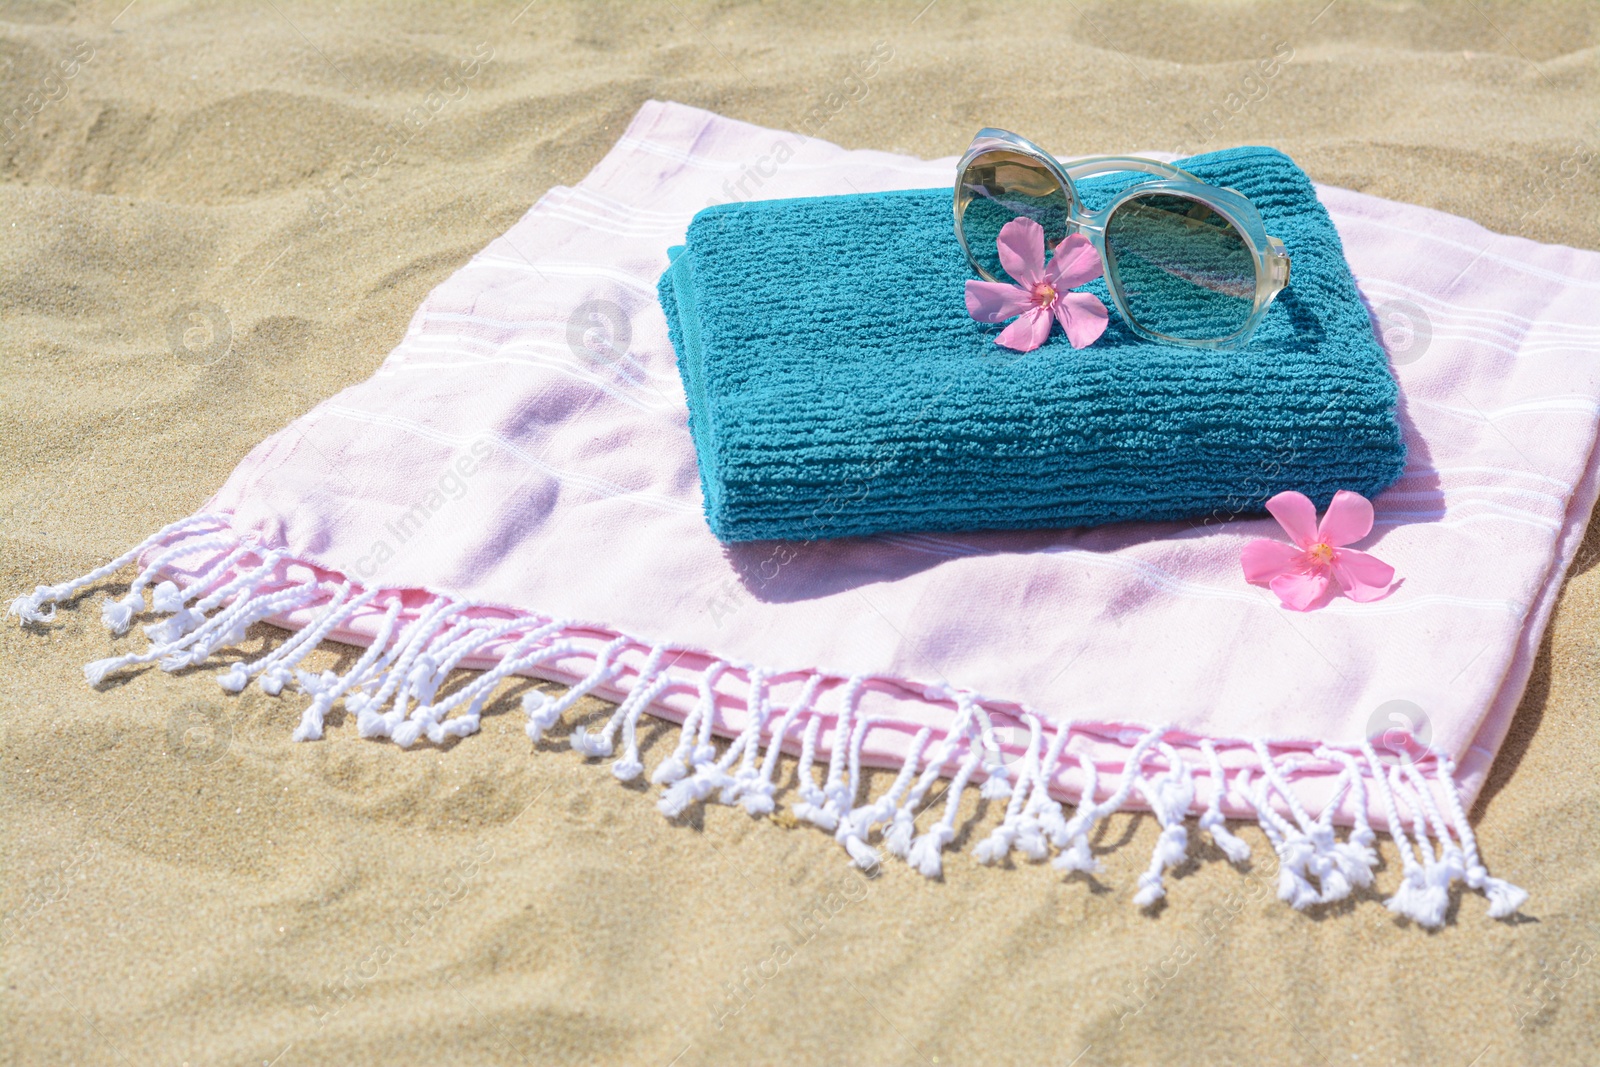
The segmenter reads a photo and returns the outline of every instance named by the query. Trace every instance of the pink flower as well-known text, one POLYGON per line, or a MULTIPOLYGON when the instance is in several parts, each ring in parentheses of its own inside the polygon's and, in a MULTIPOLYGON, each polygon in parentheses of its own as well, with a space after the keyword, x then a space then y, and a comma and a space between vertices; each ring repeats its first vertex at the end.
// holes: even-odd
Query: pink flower
POLYGON ((1374 601, 1388 594, 1395 570, 1370 554, 1343 547, 1365 538, 1374 524, 1372 503, 1358 493, 1340 490, 1334 496, 1319 526, 1314 505, 1305 495, 1289 490, 1267 500, 1266 507, 1289 535, 1294 544, 1262 539, 1247 544, 1240 557, 1247 582, 1267 585, 1290 610, 1303 611, 1322 606, 1338 591, 1358 602, 1374 601))
POLYGON ((1092 344, 1105 331, 1109 315, 1104 304, 1092 294, 1067 291, 1102 276, 1100 257, 1089 241, 1080 234, 1071 234, 1058 245, 1050 262, 1045 265, 1044 228, 1032 220, 1021 216, 1002 226, 997 239, 998 256, 1005 271, 1020 284, 967 280, 964 294, 969 315, 980 322, 993 323, 1017 319, 996 337, 996 343, 1021 352, 1032 351, 1045 343, 1051 331, 1052 316, 1059 321, 1074 349, 1092 344))

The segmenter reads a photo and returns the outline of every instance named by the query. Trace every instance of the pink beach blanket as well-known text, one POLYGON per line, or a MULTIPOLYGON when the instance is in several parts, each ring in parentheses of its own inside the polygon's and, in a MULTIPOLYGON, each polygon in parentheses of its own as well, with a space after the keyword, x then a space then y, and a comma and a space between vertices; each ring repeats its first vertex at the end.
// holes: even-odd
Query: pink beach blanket
POLYGON ((1150 905, 1190 848, 1187 814, 1236 862, 1249 855, 1224 818, 1258 820, 1278 855, 1280 896, 1299 908, 1373 884, 1373 828, 1396 834, 1403 864, 1388 906, 1426 926, 1442 923, 1452 880, 1483 890, 1496 917, 1512 913, 1526 894, 1486 873, 1467 816, 1521 696, 1552 606, 1595 503, 1600 329, 1600 255, 1496 235, 1455 216, 1333 188, 1319 187, 1395 366, 1410 460, 1402 480, 1376 500, 1377 526, 1364 547, 1393 565, 1404 582, 1385 600, 1294 614, 1242 579, 1241 547, 1282 533, 1270 519, 724 546, 706 528, 679 376, 654 286, 693 214, 710 203, 950 185, 954 163, 855 150, 652 101, 588 178, 548 192, 512 227, 430 294, 375 377, 328 400, 253 450, 206 509, 90 575, 19 598, 11 610, 40 625, 62 601, 137 558, 145 567, 129 594, 103 603, 106 625, 120 632, 149 610, 150 645, 86 668, 92 683, 115 671, 192 668, 262 618, 299 631, 260 660, 215 669, 225 689, 303 690, 302 740, 341 728, 411 746, 472 734, 487 700, 513 674, 572 683, 559 698, 521 684, 530 737, 540 743, 583 692, 621 701, 607 723, 572 730, 570 744, 625 779, 648 775, 669 818, 698 803, 736 803, 759 815, 783 800, 869 866, 887 850, 932 877, 954 835, 965 786, 1006 801, 1003 822, 976 845, 986 862, 1018 850, 1070 870, 1090 870, 1096 821, 1122 807, 1153 811, 1163 831, 1134 899, 1150 905), (296 672, 301 657, 323 639, 369 646, 345 675, 296 672), (637 722, 646 713, 686 724, 672 751, 640 752, 637 722), (862 765, 900 769, 887 793, 863 795, 862 765), (800 755, 798 778, 780 772, 779 751, 800 755), (460 685, 455 668, 484 670, 460 685))

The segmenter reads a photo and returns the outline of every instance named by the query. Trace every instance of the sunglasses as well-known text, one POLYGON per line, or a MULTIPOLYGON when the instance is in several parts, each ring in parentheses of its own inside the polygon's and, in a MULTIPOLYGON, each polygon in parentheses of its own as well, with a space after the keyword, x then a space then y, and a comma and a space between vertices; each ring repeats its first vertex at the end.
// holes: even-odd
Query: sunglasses
POLYGON ((1252 202, 1235 190, 1215 187, 1170 164, 1136 157, 1092 157, 1064 165, 1022 136, 987 127, 979 132, 959 163, 954 194, 955 234, 973 268, 986 280, 996 283, 1006 277, 995 247, 1000 228, 1018 217, 1029 217, 1044 229, 1047 247, 1053 248, 1072 233, 1081 233, 1099 252, 1110 297, 1131 331, 1150 340, 1214 349, 1233 349, 1245 343, 1290 277, 1290 259, 1282 241, 1268 235, 1252 202), (1105 207, 1090 210, 1081 199, 1073 181, 1118 171, 1152 175, 1120 189, 1105 207))

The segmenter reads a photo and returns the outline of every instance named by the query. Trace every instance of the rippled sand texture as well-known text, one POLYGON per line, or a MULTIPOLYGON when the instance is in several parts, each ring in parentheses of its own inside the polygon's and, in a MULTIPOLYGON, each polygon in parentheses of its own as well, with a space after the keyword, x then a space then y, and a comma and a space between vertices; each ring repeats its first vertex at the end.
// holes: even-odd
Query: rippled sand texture
MULTIPOLYGON (((211 671, 137 674, 98 693, 84 686, 79 666, 116 648, 87 598, 42 631, 0 630, 4 926, 1 1060, 15 1064, 410 1063, 1170 1063, 1592 1063, 1600 1044, 1600 762, 1599 535, 1591 535, 1477 817, 1492 868, 1535 892, 1523 924, 1488 921, 1480 896, 1462 898, 1456 923, 1433 935, 1395 923, 1372 895, 1326 914, 1295 914, 1206 849, 1153 917, 1129 901, 1157 833, 1148 817, 1111 819, 1102 876, 1066 880, 1048 865, 986 870, 960 850, 934 884, 899 863, 862 882, 828 836, 715 807, 690 825, 666 825, 646 798, 555 744, 531 752, 509 696, 480 735, 442 752, 363 742, 337 718, 322 744, 290 743, 302 696, 224 698, 211 671)), ((822 135, 849 146, 952 155, 985 123, 1014 128, 1061 150, 1084 153, 1268 143, 1290 152, 1316 180, 1432 205, 1537 240, 1600 249, 1600 82, 1595 5, 1227 4, 1203 6, 889 4, 822 10, 807 4, 444 5, 85 3, 0 8, 0 257, 0 590, 8 595, 87 570, 204 501, 253 443, 376 367, 425 293, 556 184, 581 179, 647 97, 674 99, 779 128, 829 108, 822 135), (828 98, 880 40, 893 47, 862 96, 832 113, 828 98), (319 232, 316 220, 343 179, 345 210, 319 232), (1250 71, 1282 47, 1293 55, 1265 82, 1250 71), (477 56, 464 90, 429 99, 477 56)), ((962 812, 969 840, 999 819, 993 804, 962 812)), ((282 637, 260 627, 250 649, 282 637)))

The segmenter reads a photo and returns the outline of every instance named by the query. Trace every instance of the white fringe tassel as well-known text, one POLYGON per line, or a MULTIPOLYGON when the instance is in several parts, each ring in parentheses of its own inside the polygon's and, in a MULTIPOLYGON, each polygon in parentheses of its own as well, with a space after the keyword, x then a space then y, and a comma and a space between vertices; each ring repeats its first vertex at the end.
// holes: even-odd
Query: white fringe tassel
POLYGON ((1204 739, 1199 743, 1209 771, 1212 794, 1207 810, 1199 819, 1199 826, 1207 831, 1213 842, 1233 863, 1240 864, 1249 860, 1251 853, 1249 845, 1230 832, 1226 826, 1222 808, 1223 801, 1228 792, 1228 782, 1214 743, 1209 739, 1204 739))
POLYGON ((33 593, 15 598, 8 608, 8 613, 18 616, 21 623, 44 623, 54 620, 56 605, 128 566, 149 549, 157 545, 165 546, 176 535, 188 537, 197 527, 228 528, 227 516, 198 515, 167 525, 147 539, 108 563, 74 580, 54 586, 38 586, 33 593), (49 611, 42 610, 48 604, 49 611))
POLYGON ((1529 897, 1523 889, 1487 873, 1448 758, 1435 756, 1431 779, 1417 764, 1384 765, 1372 747, 1273 752, 1264 741, 1225 741, 1236 756, 1252 749, 1254 763, 1228 771, 1213 739, 1199 739, 1186 755, 1161 726, 1131 738, 1117 786, 1101 801, 1092 731, 1008 707, 1003 716, 1028 727, 1027 743, 1015 768, 995 726, 995 712, 971 690, 931 689, 927 699, 955 705, 945 734, 918 724, 889 790, 875 800, 861 798, 865 742, 874 730, 908 730, 906 724, 861 712, 867 677, 833 679, 808 671, 789 705, 773 716, 773 682, 784 678, 758 666, 713 661, 685 674, 677 665, 686 652, 617 635, 597 644, 596 631, 563 619, 511 615, 441 595, 408 612, 397 590, 360 589, 349 580, 289 579, 290 558, 230 533, 226 516, 201 515, 172 524, 106 565, 73 580, 14 599, 8 610, 27 626, 51 622, 57 607, 148 554, 126 594, 100 603, 101 622, 119 637, 147 610, 168 616, 144 627, 150 647, 87 664, 84 675, 94 686, 124 668, 158 662, 168 672, 196 666, 242 639, 252 623, 309 608, 307 623, 277 647, 248 662, 234 662, 216 676, 222 689, 238 694, 258 678, 263 692, 276 697, 292 679, 309 697, 294 739, 318 740, 332 706, 342 701, 362 737, 437 744, 478 731, 484 705, 507 678, 575 661, 588 662, 588 672, 556 698, 534 688, 521 697, 529 740, 537 744, 584 695, 614 684, 634 656, 633 681, 601 729, 574 729, 568 745, 589 758, 617 757, 609 769, 622 782, 641 777, 639 718, 676 688, 699 691, 673 750, 650 775, 662 815, 677 819, 692 805, 715 800, 763 817, 775 811, 780 757, 799 731, 793 815, 830 833, 859 868, 875 869, 884 850, 930 878, 941 878, 966 788, 979 775, 981 798, 1007 801, 999 824, 974 847, 979 863, 1000 864, 1014 851, 1069 872, 1099 872, 1089 841, 1096 825, 1139 793, 1161 828, 1133 900, 1146 908, 1167 896, 1166 875, 1188 860, 1190 814, 1231 863, 1244 863, 1252 849, 1227 828, 1224 807, 1232 797, 1245 800, 1279 859, 1279 896, 1296 909, 1335 902, 1373 885, 1378 858, 1367 813, 1370 782, 1401 859, 1400 885, 1384 902, 1389 911, 1430 929, 1445 923, 1455 882, 1484 893, 1492 918, 1511 918, 1529 897), (373 640, 345 674, 296 669, 325 638, 360 621, 373 640), (719 756, 713 738, 729 732, 719 680, 744 677, 743 725, 719 756), (1313 819, 1292 784, 1297 775, 1330 776, 1333 791, 1313 819), (951 773, 940 818, 919 836, 914 823, 936 782, 951 773), (448 696, 439 693, 460 664, 474 657, 494 664, 448 696), (1052 792, 1076 763, 1080 801, 1070 819, 1052 792), (819 744, 830 721, 828 765, 820 787, 813 774, 819 744), (1332 822, 1339 810, 1351 812, 1351 831, 1340 841, 1332 822), (1195 773, 1206 775, 1209 802, 1197 811, 1195 773), (193 578, 180 585, 177 568, 198 557, 193 578), (817 707, 825 686, 833 686, 831 713, 817 707), (1163 768, 1146 776, 1144 763, 1158 751, 1163 768))
POLYGON ((1121 809, 1134 789, 1145 755, 1166 733, 1167 727, 1157 727, 1139 738, 1126 760, 1123 775, 1115 792, 1103 802, 1092 802, 1097 786, 1098 770, 1087 756, 1080 756, 1080 765, 1086 778, 1078 811, 1061 830, 1058 846, 1064 849, 1053 863, 1057 869, 1093 874, 1099 872, 1101 864, 1092 856, 1088 835, 1100 819, 1121 809), (1065 847, 1070 840, 1071 848, 1065 847))
POLYGON ((1139 877, 1140 889, 1133 899, 1140 907, 1148 907, 1165 897, 1164 874, 1166 869, 1181 865, 1187 858, 1187 833, 1183 821, 1194 800, 1195 786, 1188 765, 1169 744, 1161 743, 1159 747, 1169 762, 1168 773, 1152 779, 1139 779, 1139 787, 1162 829, 1146 872, 1139 877))
MULTIPOLYGON (((801 692, 787 710, 771 733, 766 754, 756 779, 745 788, 740 801, 751 816, 769 815, 774 809, 774 796, 776 788, 774 777, 782 750, 783 743, 795 721, 810 710, 821 682, 820 674, 813 674, 805 682, 801 692)), ((683 736, 688 739, 692 734, 686 721, 683 736)))

